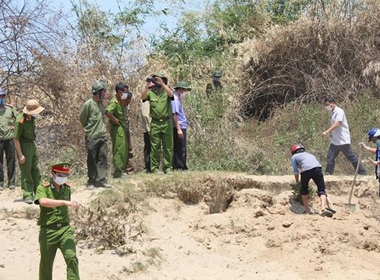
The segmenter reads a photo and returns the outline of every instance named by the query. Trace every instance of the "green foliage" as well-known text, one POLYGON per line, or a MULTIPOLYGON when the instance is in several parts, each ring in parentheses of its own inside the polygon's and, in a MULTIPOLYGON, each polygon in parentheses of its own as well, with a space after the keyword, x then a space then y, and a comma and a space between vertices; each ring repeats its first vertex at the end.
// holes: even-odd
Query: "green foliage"
POLYGON ((266 6, 265 5, 266 10, 270 15, 273 22, 277 24, 285 24, 297 20, 314 1, 308 0, 268 0, 266 6))
POLYGON ((248 38, 252 38, 262 33, 266 25, 266 16, 260 12, 259 6, 248 0, 221 0, 215 2, 208 8, 206 13, 193 12, 193 11, 183 13, 182 20, 178 21, 178 25, 174 31, 170 34, 167 33, 160 37, 152 37, 152 44, 156 50, 162 52, 167 59, 176 66, 191 61, 200 61, 206 58, 218 61, 221 52, 227 51, 231 45, 242 42, 248 38))
MULTIPOLYGON (((290 185, 293 192, 293 195, 296 199, 298 201, 302 204, 303 204, 302 197, 300 193, 301 189, 301 183, 299 182, 297 183, 293 183, 290 185)), ((308 188, 308 197, 309 201, 313 200, 316 194, 314 189, 309 185, 308 188)))

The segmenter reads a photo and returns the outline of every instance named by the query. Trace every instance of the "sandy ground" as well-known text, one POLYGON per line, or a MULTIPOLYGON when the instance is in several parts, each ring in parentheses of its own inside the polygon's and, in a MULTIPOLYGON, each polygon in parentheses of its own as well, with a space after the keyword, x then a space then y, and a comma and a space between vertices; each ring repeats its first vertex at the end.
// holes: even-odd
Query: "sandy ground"
MULTIPOLYGON (((275 192, 253 188, 245 188, 235 192, 233 200, 225 212, 212 214, 208 214, 208 206, 203 202, 193 205, 188 205, 177 199, 149 198, 145 209, 140 213, 146 232, 126 246, 133 252, 120 257, 113 249, 99 253, 82 241, 77 244, 80 267, 81 279, 264 279, 364 279, 371 280, 380 279, 380 241, 379 212, 376 181, 370 176, 359 177, 352 203, 357 204, 354 212, 344 209, 348 199, 349 189, 347 183, 351 178, 329 176, 326 180, 331 199, 337 211, 332 219, 318 215, 302 215, 302 206, 289 199, 292 195, 289 190, 275 192)), ((29 206, 18 200, 21 196, 20 187, 13 191, 7 189, 0 193, 2 200, 2 210, 0 216, 0 242, 3 246, 0 258, 0 280, 38 279, 39 252, 38 237, 39 229, 34 218, 27 218, 38 210, 38 206, 29 206)), ((73 198, 85 206, 103 190, 87 191, 81 184, 74 188, 73 198)), ((246 176, 259 182, 280 183, 287 184, 292 181, 292 176, 246 176)), ((54 279, 58 280, 65 279, 65 263, 59 251, 55 260, 54 279)), ((318 211, 318 204, 316 199, 312 208, 318 211)))

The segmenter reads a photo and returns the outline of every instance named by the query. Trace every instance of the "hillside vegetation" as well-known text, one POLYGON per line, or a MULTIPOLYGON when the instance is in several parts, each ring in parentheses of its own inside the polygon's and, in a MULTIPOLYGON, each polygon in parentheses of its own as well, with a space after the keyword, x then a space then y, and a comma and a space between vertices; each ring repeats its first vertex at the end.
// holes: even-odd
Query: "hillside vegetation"
MULTIPOLYGON (((156 12, 153 1, 141 1, 133 7, 121 7, 118 13, 106 12, 86 1, 72 1, 75 23, 62 21, 66 16, 41 2, 34 7, 27 2, 23 10, 6 1, 2 2, 3 15, 0 20, 2 26, 0 54, 4 59, 1 71, 2 85, 9 93, 9 101, 20 111, 28 98, 37 98, 46 109, 38 124, 38 139, 42 168, 57 160, 68 160, 74 163, 75 176, 86 175, 84 137, 78 118, 80 107, 91 95, 90 89, 93 81, 101 79, 109 83, 109 93, 113 95, 113 86, 120 81, 127 81, 135 95, 129 110, 136 169, 142 171, 142 133, 139 123, 139 96, 146 77, 158 71, 167 73, 171 87, 179 80, 191 81, 193 91, 185 97, 184 104, 190 122, 188 145, 189 166, 193 170, 224 170, 248 172, 252 174, 289 174, 289 146, 295 142, 301 142, 323 162, 329 143, 318 135, 329 126, 329 116, 321 102, 326 95, 334 97, 340 107, 345 109, 351 129, 353 146, 357 151, 357 143, 364 139, 368 129, 378 125, 377 116, 380 64, 378 60, 380 49, 380 8, 376 1, 270 1, 224 1, 211 2, 201 14, 185 10, 186 6, 178 4, 181 17, 175 29, 165 33, 155 32, 151 37, 144 37, 139 31, 142 23, 156 12), (215 68, 223 72, 223 92, 211 99, 205 97, 205 89, 215 68), (62 19, 57 24, 55 18, 62 19)), ((345 160, 338 160, 337 173, 350 174, 352 168, 345 160)))

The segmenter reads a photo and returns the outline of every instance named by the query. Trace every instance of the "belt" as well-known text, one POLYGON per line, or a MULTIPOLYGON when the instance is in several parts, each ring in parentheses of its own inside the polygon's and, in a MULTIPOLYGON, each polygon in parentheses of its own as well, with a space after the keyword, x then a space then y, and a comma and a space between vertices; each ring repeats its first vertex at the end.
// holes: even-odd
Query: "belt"
POLYGON ((159 118, 152 118, 152 120, 159 122, 163 122, 169 120, 169 117, 161 117, 159 118))
POLYGON ((63 227, 65 227, 69 226, 69 223, 55 223, 51 224, 43 226, 41 227, 44 227, 48 229, 58 230, 59 229, 63 227))

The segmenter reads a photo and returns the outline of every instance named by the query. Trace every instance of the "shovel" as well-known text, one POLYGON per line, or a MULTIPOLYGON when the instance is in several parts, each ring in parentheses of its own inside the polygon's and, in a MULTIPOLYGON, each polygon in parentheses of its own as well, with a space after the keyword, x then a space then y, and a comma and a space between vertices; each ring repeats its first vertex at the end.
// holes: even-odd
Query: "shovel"
POLYGON ((349 210, 354 212, 356 209, 356 204, 352 204, 351 202, 353 191, 355 185, 356 179, 358 172, 359 166, 361 162, 361 150, 359 153, 358 163, 356 168, 352 185, 348 202, 348 204, 345 204, 345 208, 349 210))

